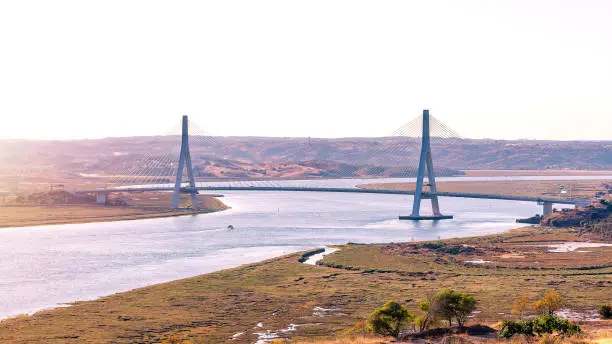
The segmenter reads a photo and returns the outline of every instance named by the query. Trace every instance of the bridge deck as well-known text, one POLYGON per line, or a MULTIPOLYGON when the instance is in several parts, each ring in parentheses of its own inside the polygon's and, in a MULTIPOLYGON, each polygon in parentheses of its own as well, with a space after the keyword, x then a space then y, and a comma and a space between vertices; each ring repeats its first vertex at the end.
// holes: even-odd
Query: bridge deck
MULTIPOLYGON (((414 191, 389 190, 354 188, 311 187, 300 187, 258 186, 198 186, 197 191, 284 191, 307 192, 330 192, 353 193, 385 194, 408 195, 414 195, 414 191)), ((545 202, 559 204, 586 205, 588 202, 582 199, 564 199, 543 197, 485 194, 472 193, 440 192, 435 193, 441 197, 452 197, 469 198, 488 199, 507 200, 537 202, 545 202)), ((172 191, 172 187, 134 187, 130 188, 116 188, 85 190, 77 190, 78 193, 122 192, 172 191)), ((424 198, 433 195, 427 192, 423 192, 424 198)))

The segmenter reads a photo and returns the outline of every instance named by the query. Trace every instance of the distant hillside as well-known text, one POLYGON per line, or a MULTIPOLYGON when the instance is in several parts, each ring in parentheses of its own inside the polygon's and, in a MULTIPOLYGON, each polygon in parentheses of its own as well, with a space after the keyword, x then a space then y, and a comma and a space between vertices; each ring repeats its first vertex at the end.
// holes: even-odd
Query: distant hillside
MULTIPOLYGON (((191 149, 193 160, 201 176, 234 178, 239 177, 299 177, 303 176, 326 177, 340 176, 349 171, 355 176, 367 176, 375 173, 380 176, 395 176, 413 174, 418 157, 419 140, 393 137, 383 138, 351 138, 329 139, 250 137, 225 137, 209 138, 191 137, 191 149)), ((12 140, 0 141, 0 174, 24 174, 52 172, 56 174, 110 174, 125 170, 149 158, 167 155, 170 151, 176 157, 179 147, 179 137, 147 137, 110 138, 97 140, 59 141, 42 141, 12 140)), ((436 167, 440 174, 449 175, 464 169, 571 169, 612 170, 612 141, 505 141, 501 140, 437 139, 432 148, 436 167)))

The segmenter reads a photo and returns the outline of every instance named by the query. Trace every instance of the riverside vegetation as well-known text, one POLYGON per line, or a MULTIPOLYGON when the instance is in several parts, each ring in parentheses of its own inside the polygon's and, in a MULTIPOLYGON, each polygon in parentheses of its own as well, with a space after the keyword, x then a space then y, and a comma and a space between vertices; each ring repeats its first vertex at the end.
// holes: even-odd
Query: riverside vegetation
MULTIPOLYGON (((465 323, 476 308, 476 298, 468 293, 455 291, 445 288, 430 296, 424 301, 420 302, 418 308, 422 315, 410 313, 408 309, 396 301, 389 301, 372 313, 366 322, 359 323, 348 333, 361 332, 370 332, 399 339, 411 339, 451 333, 454 318, 457 325, 454 333, 469 332, 483 334, 495 332, 492 328, 486 326, 478 325, 471 328, 465 328, 465 323), (445 321, 448 327, 442 327, 445 321)), ((582 335, 582 329, 577 323, 556 316, 554 312, 559 310, 564 304, 563 297, 555 290, 551 290, 546 293, 533 304, 533 309, 539 311, 537 316, 519 320, 503 320, 497 334, 498 338, 509 338, 515 335, 537 336, 541 337, 547 334, 555 334, 559 338, 576 337, 582 335)), ((526 296, 520 296, 513 305, 513 313, 517 313, 521 316, 529 304, 525 302, 526 296)))
MULTIPOLYGON (((512 314, 517 296, 525 296, 529 305, 552 288, 564 297, 563 310, 583 320, 600 306, 610 303, 609 291, 612 286, 612 246, 594 246, 595 242, 610 242, 594 233, 570 229, 554 229, 531 227, 496 235, 426 242, 339 246, 340 250, 327 256, 316 266, 299 263, 302 254, 293 254, 236 268, 138 289, 35 314, 2 321, 0 325, 0 343, 160 343, 171 338, 195 344, 206 343, 252 343, 268 333, 297 343, 318 338, 341 340, 345 332, 369 317, 372 311, 390 300, 396 300, 412 314, 425 315, 426 309, 419 301, 427 301, 433 291, 449 289, 475 297, 477 309, 468 316, 469 324, 494 324, 504 319, 519 321, 521 316, 512 314), (590 248, 581 250, 557 250, 566 243, 588 243, 590 248)), ((580 324, 586 335, 610 325, 604 321, 580 324)), ((540 313, 535 308, 524 308, 523 319, 540 313)))

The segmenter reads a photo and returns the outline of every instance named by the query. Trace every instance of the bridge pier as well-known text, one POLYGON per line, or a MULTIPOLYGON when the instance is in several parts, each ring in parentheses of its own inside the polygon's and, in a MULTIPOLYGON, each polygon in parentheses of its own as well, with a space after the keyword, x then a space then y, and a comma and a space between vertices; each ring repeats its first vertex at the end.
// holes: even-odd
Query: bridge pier
POLYGON ((106 204, 107 194, 108 193, 102 192, 97 192, 95 193, 96 199, 96 203, 99 204, 106 204))
POLYGON ((195 211, 199 210, 199 205, 197 197, 198 193, 195 182, 189 148, 188 133, 188 116, 183 116, 182 121, 182 133, 181 146, 177 171, 177 175, 175 183, 171 209, 178 209, 180 194, 191 194, 192 203, 192 207, 195 211), (183 170, 186 166, 189 187, 185 188, 182 187, 182 178, 183 170))
POLYGON ((431 220, 452 219, 453 215, 445 215, 441 214, 439 206, 432 155, 430 145, 429 110, 423 110, 422 121, 423 121, 422 140, 421 150, 417 174, 416 189, 414 195, 412 215, 408 216, 399 216, 399 220, 431 220), (420 215, 420 206, 422 198, 429 198, 431 202, 433 215, 420 215), (429 194, 423 194, 423 187, 425 172, 426 168, 430 190, 429 194))
POLYGON ((551 202, 545 202, 547 201, 543 202, 543 216, 550 214, 553 212, 553 203, 551 202))

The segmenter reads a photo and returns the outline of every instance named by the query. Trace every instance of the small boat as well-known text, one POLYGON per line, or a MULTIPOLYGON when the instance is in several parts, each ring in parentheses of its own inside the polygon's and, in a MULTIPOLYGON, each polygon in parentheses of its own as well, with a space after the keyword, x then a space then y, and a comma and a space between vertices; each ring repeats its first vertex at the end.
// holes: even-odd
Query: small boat
POLYGON ((228 225, 227 228, 229 230, 233 230, 234 228, 234 226, 232 225, 228 225))

